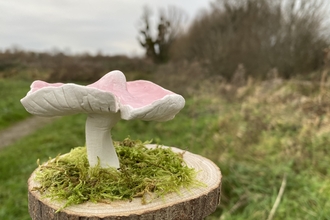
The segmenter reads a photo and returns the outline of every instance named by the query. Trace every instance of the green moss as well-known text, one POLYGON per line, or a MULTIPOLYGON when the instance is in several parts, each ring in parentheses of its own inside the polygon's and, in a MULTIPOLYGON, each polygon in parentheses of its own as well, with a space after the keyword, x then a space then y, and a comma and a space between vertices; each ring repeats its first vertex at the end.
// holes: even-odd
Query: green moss
POLYGON ((120 161, 121 166, 119 170, 112 168, 101 168, 100 166, 90 167, 88 163, 86 149, 85 147, 78 147, 74 149, 69 153, 49 160, 46 164, 40 165, 36 173, 36 181, 40 182, 40 187, 34 188, 47 197, 57 200, 66 200, 65 204, 61 209, 70 205, 83 203, 87 201, 98 202, 108 202, 116 200, 130 200, 140 196, 142 204, 150 203, 154 198, 163 196, 171 192, 179 192, 181 187, 190 187, 196 184, 196 171, 192 168, 187 167, 183 159, 183 154, 175 153, 169 148, 164 148, 158 147, 150 149, 145 146, 149 142, 133 141, 129 139, 125 139, 124 141, 115 143, 115 147, 120 161))

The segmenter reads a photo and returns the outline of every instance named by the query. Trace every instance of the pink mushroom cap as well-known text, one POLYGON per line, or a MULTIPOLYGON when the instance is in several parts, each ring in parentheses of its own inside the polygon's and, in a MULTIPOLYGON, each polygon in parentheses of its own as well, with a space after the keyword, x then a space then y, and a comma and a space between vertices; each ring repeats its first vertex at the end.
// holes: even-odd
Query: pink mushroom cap
POLYGON ((158 85, 149 81, 141 80, 126 82, 126 78, 122 72, 116 70, 105 75, 95 83, 85 86, 70 83, 66 84, 60 83, 49 83, 41 81, 34 81, 31 85, 31 89, 21 101, 26 110, 32 114, 43 116, 59 116, 80 113, 89 113, 103 114, 120 112, 121 118, 127 120, 136 119, 162 121, 170 120, 184 107, 185 101, 182 96, 165 89, 158 85))

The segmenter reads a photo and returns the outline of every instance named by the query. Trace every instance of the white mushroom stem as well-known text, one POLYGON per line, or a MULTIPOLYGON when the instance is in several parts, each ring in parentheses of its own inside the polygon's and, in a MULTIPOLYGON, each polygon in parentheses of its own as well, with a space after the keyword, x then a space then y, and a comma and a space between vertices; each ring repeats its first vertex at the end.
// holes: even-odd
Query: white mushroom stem
POLYGON ((86 141, 88 160, 91 167, 98 165, 98 160, 100 160, 100 166, 104 168, 110 167, 119 168, 119 160, 114 147, 111 135, 111 129, 120 119, 120 113, 110 113, 106 114, 89 114, 86 123, 86 141))

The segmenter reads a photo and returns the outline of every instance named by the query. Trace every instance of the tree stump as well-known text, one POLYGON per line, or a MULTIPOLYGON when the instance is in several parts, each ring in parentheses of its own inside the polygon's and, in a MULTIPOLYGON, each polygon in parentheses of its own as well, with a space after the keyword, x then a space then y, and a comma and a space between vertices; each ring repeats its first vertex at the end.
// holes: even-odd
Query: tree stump
MULTIPOLYGON (((114 201, 110 203, 97 203, 87 202, 82 204, 70 206, 59 212, 55 211, 63 206, 64 202, 53 201, 47 198, 42 197, 38 191, 32 189, 40 185, 34 180, 35 174, 35 170, 28 181, 28 188, 29 212, 32 220, 123 220, 138 220, 161 219, 168 220, 172 219, 181 220, 195 220, 202 219, 214 212, 220 202, 221 178, 221 173, 218 167, 211 161, 203 157, 186 151, 183 157, 188 166, 193 168, 199 171, 197 175, 197 180, 203 182, 206 186, 200 186, 189 189, 182 188, 179 193, 171 193, 162 198, 158 198, 148 204, 141 204, 141 199, 136 198, 131 201, 114 201)), ((174 152, 184 152, 177 148, 171 147, 174 152)), ((154 147, 154 145, 148 145, 148 147, 154 147)))

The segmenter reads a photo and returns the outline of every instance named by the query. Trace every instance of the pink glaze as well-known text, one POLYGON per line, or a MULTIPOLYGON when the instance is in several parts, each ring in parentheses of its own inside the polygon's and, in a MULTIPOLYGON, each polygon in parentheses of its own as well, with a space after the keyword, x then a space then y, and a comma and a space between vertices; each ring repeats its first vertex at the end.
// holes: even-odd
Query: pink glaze
POLYGON ((30 92, 34 92, 42 88, 47 87, 59 87, 65 84, 61 83, 49 83, 39 80, 34 81, 31 85, 31 89, 30 92))
MULTIPOLYGON (((167 95, 174 94, 174 93, 159 86, 149 81, 141 80, 126 82, 126 77, 122 74, 107 74, 99 80, 92 84, 86 86, 88 87, 95 88, 102 91, 108 92, 115 95, 119 99, 118 101, 123 105, 128 105, 134 108, 139 108, 150 104, 156 101, 161 99, 167 95)), ((65 84, 63 83, 48 83, 43 81, 37 80, 32 83, 30 92, 34 92, 42 88, 49 87, 59 87, 65 84)))
POLYGON ((96 82, 92 84, 88 85, 88 87, 91 87, 114 94, 119 98, 119 102, 123 105, 128 105, 134 108, 142 107, 150 104, 157 100, 161 99, 167 95, 173 94, 173 92, 164 89, 156 84, 149 81, 141 80, 126 82, 125 76, 121 74, 114 74, 112 75, 106 75, 96 82))
POLYGON ((135 81, 127 82, 127 89, 129 94, 134 94, 134 100, 126 99, 125 100, 125 96, 123 100, 124 103, 133 107, 139 107, 150 104, 153 102, 163 98, 168 95, 174 94, 174 93, 159 86, 151 82, 142 80, 137 80, 139 81, 135 81))

